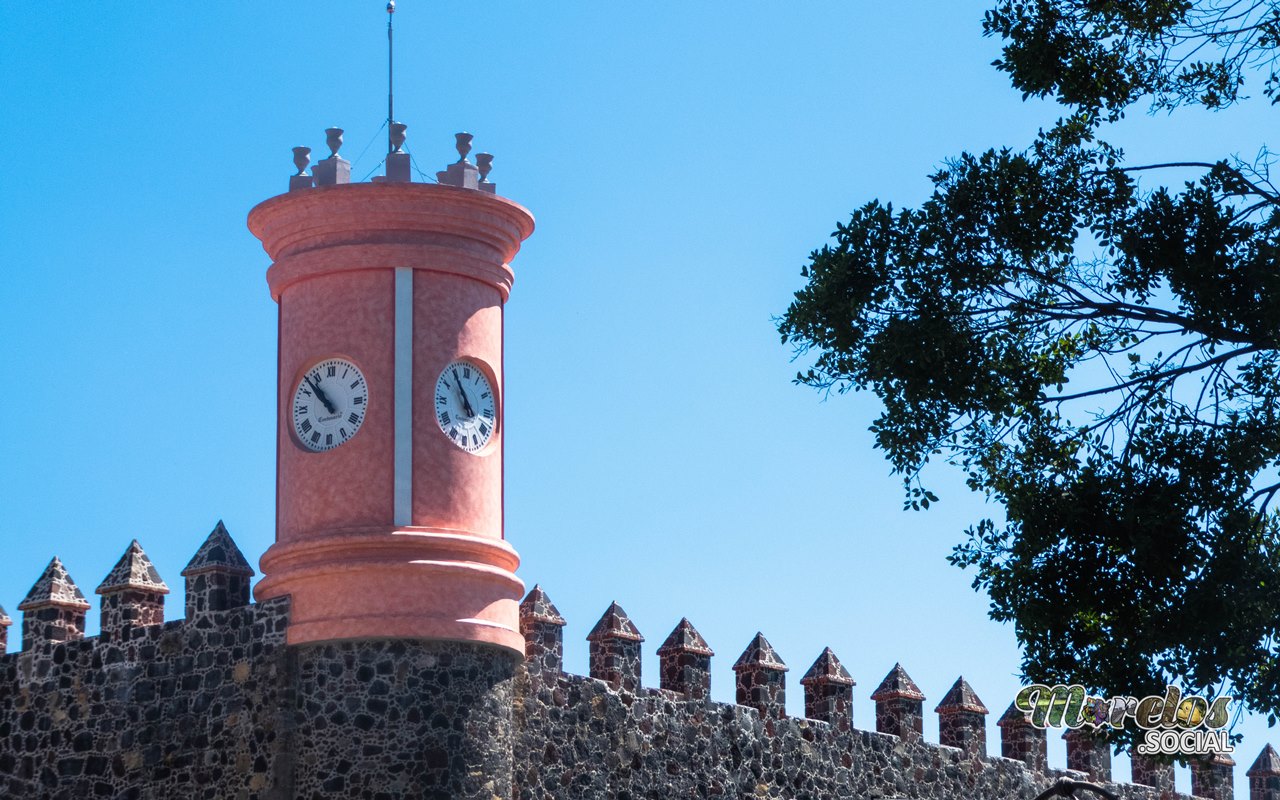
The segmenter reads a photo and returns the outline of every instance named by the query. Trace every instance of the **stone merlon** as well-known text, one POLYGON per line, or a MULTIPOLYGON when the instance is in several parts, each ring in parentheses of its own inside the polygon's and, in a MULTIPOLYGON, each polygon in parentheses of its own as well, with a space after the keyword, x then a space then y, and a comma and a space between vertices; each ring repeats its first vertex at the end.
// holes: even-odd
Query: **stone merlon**
POLYGON ((857 684, 835 655, 831 648, 827 646, 799 682, 804 686, 819 684, 836 684, 848 686, 855 686, 857 684))
POLYGON ((874 701, 879 701, 893 699, 905 699, 923 701, 925 696, 899 663, 896 663, 870 697, 874 701))
POLYGON ((595 642, 607 639, 621 639, 639 642, 645 641, 640 632, 621 607, 615 600, 606 610, 600 619, 587 636, 588 641, 595 642))
POLYGON ((716 655, 702 636, 686 618, 682 618, 675 628, 662 644, 656 651, 659 656, 688 653, 709 657, 716 655))
POLYGON ((164 594, 168 594, 170 590, 135 538, 123 555, 96 590, 97 594, 107 594, 115 591, 134 590, 164 594))
POLYGON ((961 712, 967 712, 979 714, 989 714, 988 710, 965 679, 961 676, 948 691, 934 711, 943 714, 961 712))
POLYGON ((521 603, 519 607, 522 621, 536 622, 558 626, 565 626, 567 623, 540 585, 535 585, 521 603))
POLYGON ((223 522, 219 520, 207 539, 180 574, 187 577, 207 572, 218 572, 252 577, 255 572, 232 539, 223 522))
POLYGON ((88 611, 90 604, 81 591, 70 577, 59 558, 55 556, 48 565, 22 602, 17 607, 19 611, 31 611, 53 606, 58 606, 88 611))

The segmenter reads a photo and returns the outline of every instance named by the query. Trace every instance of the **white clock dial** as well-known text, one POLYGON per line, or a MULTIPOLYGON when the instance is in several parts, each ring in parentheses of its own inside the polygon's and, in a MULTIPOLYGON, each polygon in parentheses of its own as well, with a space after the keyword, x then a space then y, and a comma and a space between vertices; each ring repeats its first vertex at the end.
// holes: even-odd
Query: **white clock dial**
POLYGON ((314 365, 305 372, 293 395, 292 414, 294 431, 298 441, 308 450, 319 452, 338 447, 355 436, 362 424, 367 410, 368 392, 366 381, 358 367, 344 359, 332 358, 314 365))
POLYGON ((468 452, 477 453, 491 440, 498 422, 497 405, 492 387, 484 371, 476 363, 466 360, 456 360, 445 367, 437 380, 434 401, 435 416, 440 429, 455 445, 468 452))

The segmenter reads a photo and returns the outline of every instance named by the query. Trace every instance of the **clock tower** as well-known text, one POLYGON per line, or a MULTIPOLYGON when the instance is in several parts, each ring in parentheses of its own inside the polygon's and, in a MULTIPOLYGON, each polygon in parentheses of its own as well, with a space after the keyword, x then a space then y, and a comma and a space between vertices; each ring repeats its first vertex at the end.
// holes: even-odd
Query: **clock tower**
POLYGON ((524 653, 516 608, 524 587, 514 574, 519 558, 503 537, 503 309, 514 277, 509 263, 534 225, 526 209, 499 195, 468 159, 470 135, 458 135, 460 159, 435 185, 388 179, 366 184, 348 183, 349 166, 335 153, 315 167, 315 186, 295 175, 292 191, 261 203, 249 214, 249 225, 273 261, 266 278, 279 310, 276 542, 261 559, 264 577, 255 590, 259 600, 286 594, 293 598, 290 644, 375 638, 416 638, 484 642, 524 653))
MULTIPOLYGON (((410 786, 438 786, 450 797, 490 797, 492 787, 510 786, 510 759, 493 761, 511 727, 511 679, 525 651, 517 612, 524 585, 514 574, 519 560, 503 533, 503 448, 504 436, 503 309, 513 284, 511 261, 534 226, 529 211, 498 194, 487 178, 493 157, 482 153, 469 162, 470 134, 457 134, 459 158, 430 183, 413 182, 401 124, 394 122, 386 173, 370 183, 350 183, 350 165, 339 154, 342 130, 327 130, 330 153, 308 176, 309 149, 295 148, 296 173, 288 191, 252 209, 247 223, 272 260, 266 280, 278 308, 277 494, 276 541, 262 557, 256 598, 291 597, 287 638, 299 663, 299 702, 316 709, 349 702, 363 684, 392 675, 385 691, 402 694, 399 709, 422 724, 395 738, 361 715, 307 716, 299 732, 299 775, 377 786, 386 764, 409 764, 410 786), (354 752, 368 752, 342 776, 325 775, 354 752), (437 725, 442 707, 475 735, 437 725)), ((310 796, 310 786, 297 785, 297 796, 310 796)))

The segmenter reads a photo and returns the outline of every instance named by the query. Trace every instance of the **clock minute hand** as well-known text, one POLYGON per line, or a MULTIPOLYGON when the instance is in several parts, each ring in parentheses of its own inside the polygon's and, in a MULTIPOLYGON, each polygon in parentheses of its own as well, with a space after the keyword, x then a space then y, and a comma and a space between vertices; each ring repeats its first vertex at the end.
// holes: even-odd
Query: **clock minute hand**
POLYGON ((328 412, 335 413, 335 407, 320 388, 316 382, 309 376, 307 376, 307 381, 328 412))
POLYGON ((470 404, 465 391, 455 369, 452 371, 458 391, 462 401, 464 410, 468 417, 474 417, 475 414, 470 404))

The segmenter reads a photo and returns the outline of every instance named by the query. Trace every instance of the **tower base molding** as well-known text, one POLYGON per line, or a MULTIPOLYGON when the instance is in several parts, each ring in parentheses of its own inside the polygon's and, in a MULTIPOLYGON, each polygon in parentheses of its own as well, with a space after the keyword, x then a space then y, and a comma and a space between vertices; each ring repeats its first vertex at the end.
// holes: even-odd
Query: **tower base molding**
POLYGON ((287 640, 290 645, 348 640, 413 639, 472 642, 503 647, 523 657, 524 640, 519 630, 518 604, 525 587, 514 573, 520 559, 506 541, 451 531, 418 527, 348 529, 311 535, 271 546, 260 561, 266 576, 254 589, 258 601, 289 594, 293 610, 287 640))

